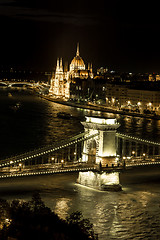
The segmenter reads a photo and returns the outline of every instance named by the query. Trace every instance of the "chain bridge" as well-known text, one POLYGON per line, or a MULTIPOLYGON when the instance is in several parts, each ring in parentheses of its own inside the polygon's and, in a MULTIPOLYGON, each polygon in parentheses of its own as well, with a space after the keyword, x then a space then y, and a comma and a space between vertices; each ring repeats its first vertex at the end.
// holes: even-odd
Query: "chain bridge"
POLYGON ((0 88, 17 88, 21 87, 20 88, 24 87, 37 88, 41 89, 44 88, 49 88, 50 86, 50 85, 44 82, 38 83, 40 82, 30 82, 23 80, 25 81, 0 81, 0 88))
POLYGON ((25 81, 0 81, 0 87, 7 87, 11 88, 12 87, 17 87, 28 86, 33 87, 34 85, 34 83, 32 83, 25 81))
POLYGON ((120 125, 118 124, 116 119, 106 119, 94 117, 86 117, 86 121, 81 122, 84 127, 84 132, 67 139, 37 149, 18 155, 1 160, 0 161, 0 179, 5 178, 44 175, 49 174, 53 174, 75 172, 79 172, 78 182, 84 185, 103 189, 108 188, 109 185, 119 185, 119 173, 128 168, 133 168, 142 166, 159 165, 160 163, 160 143, 155 142, 121 133, 120 134, 117 130, 120 125))

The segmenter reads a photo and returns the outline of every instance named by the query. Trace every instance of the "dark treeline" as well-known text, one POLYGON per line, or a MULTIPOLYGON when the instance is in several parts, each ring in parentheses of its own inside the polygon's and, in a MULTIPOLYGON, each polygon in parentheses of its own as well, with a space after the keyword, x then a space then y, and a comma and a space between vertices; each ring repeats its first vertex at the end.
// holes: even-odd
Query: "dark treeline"
POLYGON ((66 220, 59 218, 58 215, 51 211, 51 209, 45 206, 44 202, 41 199, 39 193, 35 193, 32 198, 32 200, 27 202, 17 200, 13 200, 10 204, 7 200, 0 199, 0 240, 26 240, 30 239, 47 240, 93 240, 97 240, 98 238, 96 234, 94 233, 93 226, 88 219, 84 219, 81 212, 75 212, 70 215, 66 220))

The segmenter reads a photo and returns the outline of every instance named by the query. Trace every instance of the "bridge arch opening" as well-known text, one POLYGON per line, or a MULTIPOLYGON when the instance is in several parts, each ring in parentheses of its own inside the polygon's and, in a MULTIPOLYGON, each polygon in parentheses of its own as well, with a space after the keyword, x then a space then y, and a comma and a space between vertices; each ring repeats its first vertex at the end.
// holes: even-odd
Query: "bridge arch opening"
POLYGON ((95 139, 94 139, 90 141, 88 145, 88 163, 93 163, 91 164, 96 163, 96 158, 97 144, 95 139))

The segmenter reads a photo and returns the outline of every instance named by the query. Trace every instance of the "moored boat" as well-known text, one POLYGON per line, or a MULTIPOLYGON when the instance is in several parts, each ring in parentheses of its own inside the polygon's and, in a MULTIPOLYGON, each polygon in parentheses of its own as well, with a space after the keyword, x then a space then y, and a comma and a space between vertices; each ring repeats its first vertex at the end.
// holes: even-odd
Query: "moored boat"
POLYGON ((57 117, 60 118, 67 119, 71 119, 72 116, 68 113, 64 112, 59 112, 58 114, 57 112, 57 117))

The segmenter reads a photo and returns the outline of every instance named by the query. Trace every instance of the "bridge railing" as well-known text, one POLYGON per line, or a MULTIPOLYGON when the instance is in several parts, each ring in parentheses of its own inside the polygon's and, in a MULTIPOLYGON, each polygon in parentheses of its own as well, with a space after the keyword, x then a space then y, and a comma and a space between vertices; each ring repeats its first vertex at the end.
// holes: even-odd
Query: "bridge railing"
POLYGON ((127 157, 124 159, 122 160, 124 161, 126 166, 132 166, 147 165, 156 164, 160 164, 160 155, 156 155, 152 157, 147 156, 143 157, 145 156, 133 157, 127 157))

